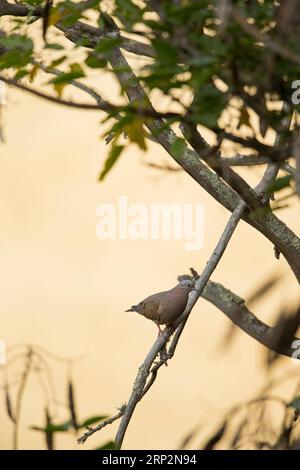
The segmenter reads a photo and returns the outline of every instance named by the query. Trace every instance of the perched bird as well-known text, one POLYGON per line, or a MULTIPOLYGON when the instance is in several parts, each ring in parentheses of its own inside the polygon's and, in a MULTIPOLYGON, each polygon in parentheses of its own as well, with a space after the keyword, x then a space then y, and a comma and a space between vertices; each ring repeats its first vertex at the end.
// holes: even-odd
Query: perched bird
POLYGON ((188 300, 189 294, 194 288, 194 283, 190 280, 183 280, 170 290, 161 292, 151 295, 136 305, 134 305, 125 312, 134 311, 155 322, 159 328, 159 332, 162 332, 160 325, 172 324, 184 311, 188 300))

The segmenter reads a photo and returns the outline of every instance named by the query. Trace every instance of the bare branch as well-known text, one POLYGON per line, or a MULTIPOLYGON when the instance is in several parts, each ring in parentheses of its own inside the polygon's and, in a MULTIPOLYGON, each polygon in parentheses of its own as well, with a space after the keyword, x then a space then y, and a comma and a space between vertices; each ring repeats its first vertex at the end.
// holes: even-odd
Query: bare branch
MULTIPOLYGON (((152 365, 157 355, 164 347, 178 326, 179 337, 190 314, 192 309, 201 295, 206 284, 219 262, 240 219, 242 214, 246 207, 244 203, 240 203, 231 216, 227 225, 217 245, 200 277, 196 280, 195 285, 196 290, 191 292, 187 306, 182 315, 171 325, 166 327, 162 334, 159 336, 151 348, 146 358, 140 367, 136 377, 131 395, 125 409, 115 440, 115 444, 117 448, 121 448, 126 431, 136 406, 140 399, 144 394, 145 385, 147 392, 154 381, 156 376, 155 371, 155 377, 151 379, 151 385, 147 387, 146 382, 152 365)), ((167 353, 167 358, 173 357, 167 353)), ((174 355, 175 348, 171 351, 174 355)), ((176 331, 174 339, 178 333, 176 331)))
POLYGON ((293 176, 295 176, 296 170, 294 167, 289 164, 290 163, 285 162, 285 163, 281 165, 281 169, 287 173, 293 176))
POLYGON ((153 168, 157 170, 163 171, 174 172, 182 171, 184 170, 180 167, 171 166, 167 164, 160 164, 153 162, 143 162, 144 165, 148 167, 153 168))
POLYGON ((245 300, 233 293, 222 285, 218 283, 210 281, 203 292, 202 297, 206 300, 213 304, 220 310, 236 325, 246 333, 264 346, 282 355, 292 357, 295 351, 292 347, 293 340, 299 340, 296 337, 292 338, 290 345, 282 349, 276 340, 275 335, 276 332, 275 327, 270 327, 257 318, 253 313, 249 311, 245 304, 245 300))
POLYGON ((219 152, 212 148, 205 140, 196 128, 196 126, 181 122, 180 129, 187 140, 198 154, 200 158, 203 158, 208 165, 228 184, 233 188, 242 199, 246 202, 250 209, 256 209, 261 207, 261 202, 254 190, 248 185, 246 181, 242 178, 227 165, 224 165, 220 157, 219 152))
MULTIPOLYGON (((147 378, 150 372, 151 367, 160 351, 163 351, 168 341, 179 325, 180 335, 182 331, 191 311, 201 294, 209 278, 215 269, 221 258, 237 225, 246 206, 242 201, 231 216, 229 221, 201 276, 196 280, 195 287, 196 290, 191 292, 187 306, 182 315, 173 324, 166 327, 162 334, 158 336, 140 367, 136 377, 131 395, 123 413, 121 422, 116 436, 115 443, 117 448, 121 448, 122 444, 127 428, 137 404, 153 384, 156 377, 158 368, 168 359, 172 357, 175 351, 174 342, 171 343, 171 349, 152 371, 152 376, 147 385, 147 378)), ((78 442, 83 443, 92 434, 98 430, 93 428, 80 438, 78 442)), ((179 338, 179 334, 176 344, 179 338)))
POLYGON ((241 145, 246 148, 253 149, 257 151, 260 155, 264 155, 270 158, 272 161, 281 162, 289 158, 290 158, 291 150, 288 148, 280 146, 267 145, 259 141, 257 138, 253 137, 244 138, 231 133, 226 131, 222 131, 222 136, 223 138, 241 145))
POLYGON ((118 419, 123 416, 124 412, 125 406, 122 406, 119 412, 115 415, 114 416, 103 421, 98 425, 94 427, 88 427, 86 432, 77 440, 78 444, 84 444, 86 440, 96 432, 102 429, 108 425, 111 424, 118 419))
POLYGON ((252 166, 266 164, 272 162, 271 158, 267 156, 263 156, 256 154, 243 155, 237 154, 237 155, 230 157, 224 157, 223 156, 222 161, 224 165, 233 166, 252 166))
POLYGON ((104 30, 99 29, 80 21, 78 21, 71 26, 66 26, 59 23, 55 25, 59 30, 63 32, 68 39, 75 43, 79 42, 83 37, 89 40, 89 44, 85 44, 85 47, 93 48, 104 38, 116 38, 120 39, 120 47, 125 50, 134 54, 141 55, 152 58, 154 57, 154 52, 152 48, 149 44, 142 43, 136 40, 123 37, 116 25, 113 30, 104 29, 104 30))
MULTIPOLYGON (((102 98, 98 93, 94 92, 93 97, 97 100, 97 104, 87 103, 80 103, 55 97, 42 92, 19 82, 13 79, 8 78, 0 74, 0 80, 6 83, 36 96, 57 104, 77 109, 98 111, 100 110, 106 112, 112 112, 116 114, 126 110, 142 117, 156 117, 161 119, 164 118, 176 118, 181 119, 181 115, 176 113, 169 112, 165 113, 160 113, 152 109, 145 107, 141 107, 137 105, 117 105, 110 103, 102 98)), ((69 83, 91 94, 92 94, 92 89, 72 79, 69 83)), ((59 72, 54 74, 59 75, 59 72)))

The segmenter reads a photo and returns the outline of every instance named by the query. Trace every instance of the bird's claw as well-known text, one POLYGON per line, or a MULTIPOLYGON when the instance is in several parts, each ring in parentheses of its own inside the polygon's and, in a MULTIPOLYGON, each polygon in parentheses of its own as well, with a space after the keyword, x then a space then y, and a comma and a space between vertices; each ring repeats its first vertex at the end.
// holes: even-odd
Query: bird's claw
POLYGON ((165 347, 159 352, 160 358, 160 360, 166 365, 164 366, 168 366, 168 363, 167 362, 169 358, 166 347, 165 347))

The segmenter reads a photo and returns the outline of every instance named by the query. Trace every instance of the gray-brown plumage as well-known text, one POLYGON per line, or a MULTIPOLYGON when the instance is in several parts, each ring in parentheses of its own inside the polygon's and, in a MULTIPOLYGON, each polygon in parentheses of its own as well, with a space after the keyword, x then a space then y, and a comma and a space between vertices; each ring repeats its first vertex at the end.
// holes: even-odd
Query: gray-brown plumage
POLYGON ((158 326, 162 324, 172 324, 183 312, 187 304, 189 294, 194 288, 194 283, 190 280, 183 280, 172 289, 154 294, 148 297, 136 305, 134 305, 128 310, 125 312, 134 311, 155 322, 158 326))

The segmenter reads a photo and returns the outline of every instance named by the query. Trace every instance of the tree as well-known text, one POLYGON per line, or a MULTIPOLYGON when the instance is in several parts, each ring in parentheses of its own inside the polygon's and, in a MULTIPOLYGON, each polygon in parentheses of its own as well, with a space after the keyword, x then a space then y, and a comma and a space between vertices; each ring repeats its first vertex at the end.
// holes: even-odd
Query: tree
MULTIPOLYGON (((111 2, 92 0, 83 2, 30 0, 14 3, 0 0, 0 16, 11 18, 4 25, 1 35, 0 78, 3 82, 61 105, 105 112, 105 122, 112 123, 105 137, 111 148, 99 178, 103 180, 121 157, 124 146, 134 143, 146 151, 148 138, 161 146, 177 164, 225 208, 232 213, 216 248, 202 273, 192 270, 191 275, 195 280, 197 291, 192 293, 184 314, 156 340, 139 370, 129 402, 114 418, 122 420, 114 443, 120 448, 135 407, 155 381, 159 368, 172 357, 191 310, 200 296, 213 303, 244 331, 273 351, 289 356, 294 356, 298 319, 288 328, 281 326, 280 330, 265 325, 244 305, 244 301, 225 287, 209 280, 241 219, 269 240, 277 258, 282 254, 296 278, 300 283, 300 239, 274 213, 283 203, 296 204, 300 191, 300 143, 298 129, 298 69, 300 58, 297 52, 300 1, 296 0, 277 2, 266 0, 261 2, 221 0, 169 1, 144 1, 118 0, 111 2), (109 71, 118 79, 121 91, 118 104, 103 99, 98 90, 91 89, 86 82, 92 69, 109 71), (266 165, 261 182, 254 189, 232 167, 266 165), (78 87, 91 98, 84 103, 65 100, 63 96, 66 86, 78 87), (151 101, 154 91, 168 98, 170 105, 168 111, 155 109, 151 101), (84 58, 70 64, 65 39, 82 52, 84 58), (45 73, 54 91, 51 95, 36 85, 36 75, 45 73), (201 133, 203 128, 209 129, 213 136, 211 143, 206 142, 201 133), (234 146, 235 154, 229 158, 225 151, 228 141, 234 146), (42 25, 40 39, 30 34, 38 25, 42 25), (128 59, 133 55, 143 58, 130 67, 128 59), (274 143, 270 144, 266 138, 266 133, 274 135, 274 143), (51 50, 52 59, 46 63, 44 58, 51 50), (286 189, 284 197, 275 199, 282 189, 286 189)), ((103 425, 90 429, 78 440, 82 443, 103 425)))

